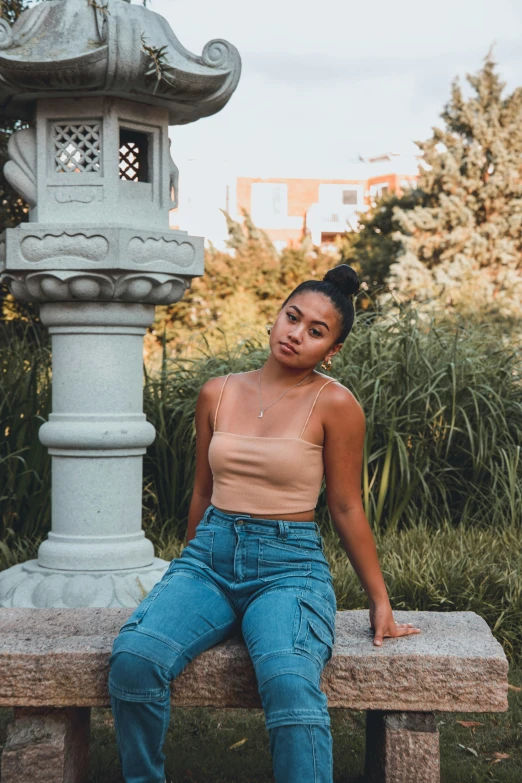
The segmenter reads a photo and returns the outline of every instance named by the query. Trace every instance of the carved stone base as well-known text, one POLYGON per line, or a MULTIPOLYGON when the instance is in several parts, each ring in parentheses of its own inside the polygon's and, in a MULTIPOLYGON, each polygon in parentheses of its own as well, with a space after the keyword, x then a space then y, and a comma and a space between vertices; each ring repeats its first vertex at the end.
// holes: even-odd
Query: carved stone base
POLYGON ((155 557, 152 565, 139 569, 129 569, 117 571, 69 571, 44 568, 39 565, 37 560, 31 560, 0 572, 0 607, 55 608, 99 607, 136 607, 161 578, 170 563, 155 557))

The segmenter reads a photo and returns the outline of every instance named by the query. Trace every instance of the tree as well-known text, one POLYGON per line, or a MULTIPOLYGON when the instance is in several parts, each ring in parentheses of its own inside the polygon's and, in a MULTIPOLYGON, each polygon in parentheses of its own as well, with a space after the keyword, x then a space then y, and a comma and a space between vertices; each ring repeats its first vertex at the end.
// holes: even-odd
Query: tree
POLYGON ((359 216, 360 231, 344 234, 339 243, 343 263, 355 264, 359 277, 372 291, 385 286, 385 280, 389 273, 391 263, 399 257, 402 251, 402 243, 400 235, 400 225, 394 214, 394 208, 411 209, 422 201, 424 194, 419 190, 411 188, 405 194, 400 196, 395 193, 386 194, 376 202, 374 207, 359 216))
POLYGON ((434 127, 431 138, 424 142, 415 142, 424 155, 416 190, 383 201, 364 219, 361 233, 347 249, 359 261, 364 277, 378 271, 379 282, 383 281, 398 299, 432 303, 473 312, 482 307, 505 316, 515 314, 522 291, 522 89, 517 87, 510 96, 502 97, 505 86, 495 69, 496 64, 489 51, 479 72, 466 77, 473 90, 471 97, 465 99, 457 77, 452 83, 451 96, 441 115, 445 127, 434 127), (389 272, 382 254, 389 250, 389 272))
POLYGON ((323 277, 327 270, 339 262, 338 254, 323 253, 305 238, 299 246, 284 248, 279 254, 265 232, 255 226, 247 212, 243 210, 243 221, 235 221, 225 212, 228 235, 227 250, 221 251, 211 246, 205 251, 205 274, 195 278, 182 300, 172 305, 157 307, 153 326, 146 336, 146 349, 149 360, 153 354, 158 354, 164 335, 170 349, 180 353, 186 353, 190 341, 204 332, 209 343, 215 348, 223 342, 222 331, 229 337, 248 336, 257 331, 263 335, 265 325, 276 317, 280 306, 287 294, 303 280, 323 277))

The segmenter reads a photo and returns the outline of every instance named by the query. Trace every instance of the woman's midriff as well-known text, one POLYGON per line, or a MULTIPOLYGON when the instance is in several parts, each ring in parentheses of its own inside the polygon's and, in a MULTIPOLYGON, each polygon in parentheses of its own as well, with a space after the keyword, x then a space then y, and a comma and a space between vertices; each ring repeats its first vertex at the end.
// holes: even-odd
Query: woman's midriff
MULTIPOLYGON (((305 521, 314 521, 314 515, 315 509, 310 509, 309 511, 301 512, 294 514, 269 514, 257 515, 249 514, 249 517, 265 519, 280 519, 286 521, 294 521, 298 522, 305 521)), ((225 513, 235 515, 239 515, 244 512, 234 510, 222 509, 216 506, 214 507, 225 513)))

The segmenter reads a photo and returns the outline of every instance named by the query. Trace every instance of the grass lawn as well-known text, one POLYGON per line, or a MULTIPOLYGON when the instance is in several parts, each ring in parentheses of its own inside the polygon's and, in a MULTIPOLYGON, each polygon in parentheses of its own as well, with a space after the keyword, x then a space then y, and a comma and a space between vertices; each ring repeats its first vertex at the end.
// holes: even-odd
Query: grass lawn
MULTIPOLYGON (((270 783, 273 779, 268 740, 262 710, 185 708, 173 709, 170 728, 165 746, 167 771, 176 783, 270 783)), ((441 783, 520 783, 522 764, 522 667, 510 667, 509 683, 520 690, 509 689, 509 710, 505 713, 435 713, 441 736, 441 783), (479 726, 463 726, 457 721, 478 722, 479 726)), ((331 713, 334 748, 334 783, 363 783, 365 713, 332 709, 331 713)), ((89 783, 123 783, 117 756, 111 709, 94 709, 92 713, 91 768, 89 783)), ((4 708, 0 713, 0 745, 5 742, 7 724, 13 712, 4 708)))
MULTIPOLYGON (((518 526, 506 526, 502 529, 472 529, 443 527, 433 532, 419 524, 411 530, 385 533, 377 538, 380 560, 385 575, 392 606, 398 609, 440 610, 444 606, 451 610, 476 612, 485 619, 511 660, 509 683, 516 688, 509 691, 509 710, 505 713, 466 714, 436 713, 441 737, 442 783, 522 783, 522 661, 518 652, 521 648, 522 584, 522 534, 518 526), (475 722, 481 725, 463 726, 457 721, 475 722)), ((165 747, 168 773, 176 783, 268 783, 273 780, 268 738, 262 710, 185 708, 174 709, 165 747)), ((365 713, 331 709, 334 746, 334 783, 363 783, 365 713)), ((122 783, 117 754, 111 710, 95 709, 92 714, 91 772, 89 783, 122 783)), ((339 611, 365 607, 366 603, 362 588, 335 535, 324 535, 325 549, 333 575, 339 611)), ((169 560, 178 555, 181 542, 172 537, 168 545, 159 555, 169 560)), ((12 712, 0 709, 0 745, 5 742, 6 726, 12 712)))

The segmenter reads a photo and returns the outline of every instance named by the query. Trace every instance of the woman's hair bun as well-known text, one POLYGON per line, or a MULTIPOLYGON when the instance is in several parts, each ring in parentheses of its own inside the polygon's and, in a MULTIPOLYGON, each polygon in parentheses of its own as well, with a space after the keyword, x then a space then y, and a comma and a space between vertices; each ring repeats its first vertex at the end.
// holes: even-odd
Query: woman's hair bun
POLYGON ((323 278, 324 282, 328 282, 340 288, 347 297, 354 294, 359 290, 360 286, 359 280, 357 275, 353 268, 346 264, 340 264, 328 270, 323 278))

